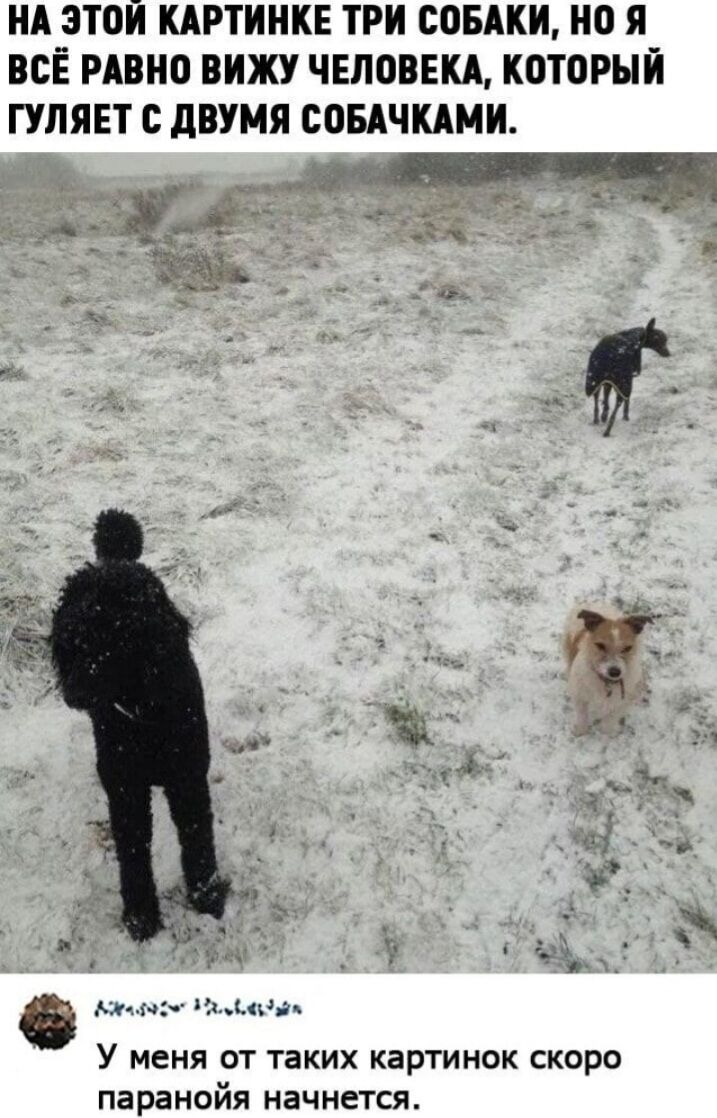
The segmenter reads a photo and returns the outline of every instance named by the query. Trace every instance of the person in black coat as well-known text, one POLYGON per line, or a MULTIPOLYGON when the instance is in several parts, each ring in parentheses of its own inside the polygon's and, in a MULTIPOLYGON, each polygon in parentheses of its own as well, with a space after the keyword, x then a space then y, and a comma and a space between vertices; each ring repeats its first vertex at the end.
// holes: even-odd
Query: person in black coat
POLYGON ((598 424, 599 396, 601 387, 603 395, 601 421, 608 424, 603 435, 609 436, 621 403, 623 407, 623 418, 629 421, 629 407, 634 377, 641 375, 642 349, 648 348, 657 352, 660 356, 669 357, 670 353, 667 347, 667 334, 655 328, 655 318, 651 318, 646 328, 632 328, 603 338, 590 354, 586 377, 585 394, 594 398, 594 423, 598 424), (613 412, 608 421, 610 392, 615 391, 616 399, 613 412))
POLYGON ((94 535, 96 562, 86 564, 67 579, 52 619, 51 652, 64 699, 70 707, 87 711, 93 726, 99 776, 108 797, 111 826, 118 858, 124 923, 135 940, 147 940, 162 927, 151 863, 151 786, 163 786, 179 837, 183 868, 190 902, 197 911, 221 918, 228 886, 217 874, 211 802, 207 778, 209 763, 209 738, 201 680, 189 646, 190 624, 170 600, 160 579, 139 561, 143 545, 142 527, 129 513, 109 508, 97 517, 94 535))

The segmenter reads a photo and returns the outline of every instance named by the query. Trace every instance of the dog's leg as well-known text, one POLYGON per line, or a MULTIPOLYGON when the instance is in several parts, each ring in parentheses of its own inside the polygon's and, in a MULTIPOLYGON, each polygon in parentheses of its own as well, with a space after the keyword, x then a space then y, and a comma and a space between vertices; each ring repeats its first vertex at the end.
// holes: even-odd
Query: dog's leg
POLYGON ((573 734, 576 736, 584 736, 588 731, 589 727, 588 712, 588 704, 575 700, 575 719, 573 727, 573 734))
POLYGON ((629 413, 630 400, 629 397, 625 397, 624 401, 623 410, 623 420, 627 421, 630 418, 629 413))
POLYGON ((602 719, 599 725, 599 730, 601 734, 608 736, 614 736, 619 732, 622 727, 623 722, 622 711, 617 711, 602 719))
POLYGON ((594 407, 594 414, 593 423, 598 425, 599 419, 599 386, 595 391, 593 395, 594 407))
POLYGON ((601 420, 604 424, 607 421, 609 409, 609 400, 611 389, 609 384, 605 383, 603 386, 603 392, 602 409, 601 420))
POLYGON ((616 400, 610 418, 604 431, 604 437, 609 437, 616 418, 617 412, 622 402, 621 397, 616 394, 616 400))
POLYGON ((123 920, 131 936, 138 941, 149 939, 162 927, 151 863, 152 818, 151 813, 151 788, 147 785, 133 786, 129 780, 125 785, 105 785, 109 803, 110 818, 119 866, 121 893, 124 907, 123 920))
POLYGON ((213 824, 210 794, 206 776, 201 779, 167 786, 165 790, 171 814, 178 833, 182 855, 182 865, 191 905, 199 912, 220 919, 223 914, 228 886, 227 882, 218 877, 213 834, 213 824))

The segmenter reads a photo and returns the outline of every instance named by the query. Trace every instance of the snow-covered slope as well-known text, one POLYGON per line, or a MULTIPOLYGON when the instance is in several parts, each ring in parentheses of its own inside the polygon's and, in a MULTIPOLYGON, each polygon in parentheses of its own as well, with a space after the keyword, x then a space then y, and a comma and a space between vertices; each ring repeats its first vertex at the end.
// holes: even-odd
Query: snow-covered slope
POLYGON ((149 238, 125 231, 126 198, 105 193, 57 202, 49 195, 4 196, 0 263, 1 678, 0 965, 5 970, 499 971, 548 970, 701 970, 717 965, 715 516, 715 211, 705 197, 674 188, 669 205, 651 184, 527 181, 499 186, 372 189, 331 193, 292 187, 236 192, 222 228, 171 233, 160 254, 149 238), (184 902, 176 840, 161 793, 156 794, 155 865, 167 930, 140 947, 122 933, 115 861, 87 718, 65 709, 54 692, 42 638, 60 581, 87 556, 96 511, 114 503, 136 512, 146 526, 147 557, 193 622, 213 737, 213 786, 221 862, 234 887, 223 924, 198 916, 184 902), (660 615, 645 637, 651 694, 616 739, 571 737, 558 637, 569 604, 581 597, 607 598, 660 615), (592 427, 582 385, 587 352, 600 336, 654 316, 670 336, 671 361, 646 354, 628 425, 619 420, 610 441, 592 427), (200 265, 214 290, 193 290, 200 265))

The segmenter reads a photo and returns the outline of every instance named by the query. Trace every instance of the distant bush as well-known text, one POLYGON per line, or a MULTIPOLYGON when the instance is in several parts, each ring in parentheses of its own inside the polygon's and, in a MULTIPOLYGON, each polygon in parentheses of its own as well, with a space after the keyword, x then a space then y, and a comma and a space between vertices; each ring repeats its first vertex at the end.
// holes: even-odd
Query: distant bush
POLYGON ((130 232, 150 232, 156 229, 169 207, 186 188, 186 184, 175 180, 171 180, 158 186, 138 188, 130 192, 129 198, 130 210, 127 220, 127 227, 130 232))
POLYGON ((84 180, 84 176, 77 168, 69 157, 56 153, 41 153, 39 154, 17 154, 0 160, 0 189, 38 188, 43 189, 67 189, 77 186, 84 180))
POLYGON ((49 232, 53 235, 67 237, 76 237, 79 233, 76 225, 72 219, 65 215, 57 223, 49 232))
POLYGON ((208 244, 194 241, 167 241, 153 246, 150 255, 159 282, 180 289, 199 291, 216 290, 228 283, 244 283, 249 281, 249 277, 242 267, 234 262, 220 241, 208 244))
POLYGON ((704 156, 687 153, 498 153, 492 152, 444 153, 413 153, 384 156, 369 156, 359 159, 339 154, 325 159, 309 158, 304 165, 303 178, 310 183, 323 186, 354 185, 375 182, 419 183, 424 182, 467 184, 549 173, 568 176, 662 177, 673 172, 693 173, 709 159, 714 167, 714 156, 704 156))
POLYGON ((203 229, 220 229, 234 224, 236 220, 236 200, 235 193, 231 187, 204 185, 200 183, 189 185, 170 202, 155 229, 157 235, 182 232, 188 232, 203 229))
POLYGON ((220 228, 234 223, 236 199, 231 187, 205 185, 197 178, 186 178, 181 180, 172 179, 162 184, 132 190, 129 195, 130 211, 127 218, 128 232, 161 236, 165 234, 207 228, 220 228))
POLYGON ((685 156, 672 157, 663 153, 580 153, 409 153, 396 156, 394 168, 400 179, 414 180, 426 177, 435 180, 462 182, 499 179, 547 173, 575 176, 583 176, 611 174, 626 178, 662 174, 673 168, 676 162, 686 163, 685 156))
POLYGON ((403 153, 393 157, 390 168, 393 178, 403 182, 415 182, 424 180, 464 183, 537 173, 547 169, 545 160, 549 157, 542 153, 403 153))
POLYGON ((372 156, 357 158, 347 155, 339 154, 324 158, 309 157, 303 165, 302 176, 304 181, 311 185, 323 187, 333 187, 343 185, 356 185, 382 182, 392 177, 391 169, 392 161, 390 157, 372 156))

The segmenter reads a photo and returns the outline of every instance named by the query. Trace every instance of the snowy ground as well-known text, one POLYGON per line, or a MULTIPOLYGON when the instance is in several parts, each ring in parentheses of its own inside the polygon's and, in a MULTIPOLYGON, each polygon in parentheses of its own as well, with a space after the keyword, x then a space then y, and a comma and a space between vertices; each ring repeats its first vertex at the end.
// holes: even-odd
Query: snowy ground
POLYGON ((221 227, 169 235, 174 249, 153 261, 152 239, 127 230, 127 196, 0 195, 0 477, 0 720, 0 965, 4 970, 499 971, 697 971, 717 968, 715 605, 717 326, 714 194, 680 184, 539 181, 475 188, 430 187, 329 193, 293 187, 236 192, 221 227), (220 859, 234 886, 223 924, 195 915, 185 904, 176 841, 161 794, 156 797, 155 866, 167 929, 148 945, 135 946, 121 930, 116 867, 87 717, 66 710, 54 692, 42 637, 63 576, 87 557, 95 513, 113 503, 135 511, 146 525, 147 557, 194 623, 213 736, 213 780, 220 859), (568 605, 582 597, 604 597, 661 615, 645 637, 652 695, 617 739, 571 737, 558 637, 568 605), (593 428, 581 385, 588 350, 603 333, 645 322, 652 313, 670 336, 671 362, 647 354, 629 425, 619 420, 610 441, 593 428), (177 264, 176 248, 207 264, 215 290, 191 290, 192 264, 177 264), (174 270, 174 285, 159 284, 155 265, 174 270))

